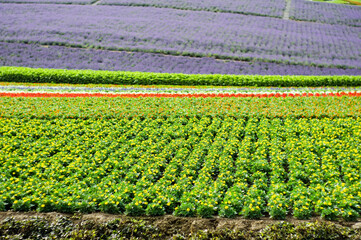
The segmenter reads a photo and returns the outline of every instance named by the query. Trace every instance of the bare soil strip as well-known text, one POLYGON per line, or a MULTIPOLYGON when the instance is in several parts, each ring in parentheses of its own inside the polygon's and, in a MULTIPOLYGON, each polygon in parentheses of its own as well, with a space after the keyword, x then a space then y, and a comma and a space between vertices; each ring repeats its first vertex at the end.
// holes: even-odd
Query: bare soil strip
MULTIPOLYGON (((131 217, 123 215, 115 215, 102 213, 82 214, 77 213, 73 214, 66 214, 53 212, 49 213, 25 212, 16 212, 8 211, 6 212, 0 212, 0 223, 6 219, 11 217, 17 220, 25 220, 36 217, 44 218, 50 221, 54 221, 60 217, 67 217, 77 224, 88 221, 92 221, 98 223, 105 223, 112 220, 117 219, 124 221, 131 220, 131 219, 142 220, 154 226, 170 235, 179 232, 186 234, 190 234, 195 233, 201 230, 218 230, 225 229, 237 231, 243 230, 248 231, 260 231, 269 225, 281 222, 288 222, 297 225, 307 222, 330 222, 316 217, 309 220, 298 220, 292 217, 288 217, 284 220, 273 220, 267 217, 264 217, 259 220, 251 220, 238 217, 233 219, 216 217, 214 218, 203 218, 177 217, 172 215, 168 215, 156 217, 131 217)), ((355 229, 361 229, 361 218, 356 222, 344 222, 346 221, 331 222, 339 226, 347 227, 355 229)))
POLYGON ((96 5, 100 4, 101 0, 96 0, 92 2, 91 5, 96 5))
POLYGON ((289 18, 291 7, 291 0, 286 0, 286 6, 283 17, 284 20, 288 20, 291 18, 289 18))

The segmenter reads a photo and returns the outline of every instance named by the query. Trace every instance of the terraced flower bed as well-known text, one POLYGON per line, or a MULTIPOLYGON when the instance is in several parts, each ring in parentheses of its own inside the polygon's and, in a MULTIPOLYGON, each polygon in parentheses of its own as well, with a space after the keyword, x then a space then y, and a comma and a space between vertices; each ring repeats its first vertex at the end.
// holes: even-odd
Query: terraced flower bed
POLYGON ((211 0, 205 1, 166 0, 0 0, 0 239, 221 239, 273 239, 361 239, 361 62, 360 7, 303 0, 211 0))
POLYGON ((266 216, 276 219, 284 219, 288 214, 303 220, 315 215, 332 220, 336 219, 355 220, 359 216, 361 196, 359 152, 361 128, 359 116, 360 112, 360 97, 341 97, 306 98, 138 98, 0 98, 1 102, 1 148, 0 155, 1 169, 0 206, 2 210, 28 211, 89 212, 99 211, 111 213, 124 213, 131 216, 147 215, 152 216, 168 214, 207 217, 215 216, 255 218, 266 216))

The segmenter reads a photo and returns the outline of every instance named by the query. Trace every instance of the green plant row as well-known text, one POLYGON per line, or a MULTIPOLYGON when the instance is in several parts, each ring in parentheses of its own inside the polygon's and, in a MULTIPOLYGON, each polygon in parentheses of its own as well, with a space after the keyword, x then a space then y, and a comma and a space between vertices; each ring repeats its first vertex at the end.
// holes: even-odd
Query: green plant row
POLYGON ((301 86, 305 87, 328 86, 361 86, 361 76, 271 76, 249 75, 226 75, 214 74, 214 75, 162 73, 127 72, 113 71, 75 70, 47 69, 38 69, 19 67, 0 67, 0 81, 5 82, 20 82, 43 83, 51 83, 92 84, 128 84, 151 85, 193 85, 236 86, 269 86, 282 87, 301 86))
POLYGON ((0 118, 0 210, 51 212, 89 212, 124 213, 131 216, 155 216, 169 214, 188 217, 195 216, 204 217, 221 216, 229 218, 239 216, 252 219, 268 216, 274 219, 283 219, 290 214, 298 219, 308 219, 316 215, 328 220, 343 219, 347 221, 355 221, 361 215, 361 118, 314 119, 276 118, 256 118, 210 117, 204 116, 198 119, 185 117, 114 119, 34 119, 0 118))
POLYGON ((225 228, 208 229, 189 232, 190 227, 184 224, 168 226, 159 226, 155 223, 143 220, 116 219, 101 223, 91 220, 79 220, 75 223, 75 219, 61 216, 51 220, 41 217, 36 217, 19 220, 12 218, 5 219, 0 225, 0 239, 72 239, 76 240, 91 239, 130 239, 147 240, 156 239, 163 240, 167 239, 172 240, 184 240, 188 239, 197 240, 266 240, 270 239, 275 240, 286 240, 290 239, 295 240, 312 239, 335 240, 359 240, 361 237, 361 231, 328 222, 307 222, 296 225, 288 222, 281 222, 269 225, 258 231, 243 229, 234 230, 225 228))
POLYGON ((352 117, 356 118, 361 116, 361 97, 326 97, 266 98, 22 98, 0 97, 0 118, 26 118, 49 119, 67 118, 86 119, 130 119, 138 117, 143 119, 148 118, 175 118, 179 117, 194 118, 200 118, 205 116, 222 118, 229 117, 240 118, 261 117, 273 118, 277 117, 282 118, 286 117, 303 118, 319 118, 326 117, 335 118, 352 117))

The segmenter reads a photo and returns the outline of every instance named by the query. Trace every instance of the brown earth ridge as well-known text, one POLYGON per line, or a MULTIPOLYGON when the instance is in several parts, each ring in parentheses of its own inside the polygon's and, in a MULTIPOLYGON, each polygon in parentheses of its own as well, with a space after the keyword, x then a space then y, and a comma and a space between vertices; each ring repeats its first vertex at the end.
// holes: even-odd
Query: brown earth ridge
MULTIPOLYGON (((35 218, 39 218, 47 221, 51 223, 55 222, 60 218, 65 218, 70 221, 75 225, 83 226, 90 223, 94 225, 106 224, 117 219, 121 223, 130 223, 139 221, 144 222, 147 226, 151 226, 157 229, 165 239, 180 234, 183 236, 191 236, 201 231, 209 232, 229 230, 235 232, 239 231, 244 232, 257 233, 272 225, 286 222, 297 226, 309 223, 321 223, 331 224, 337 227, 345 227, 356 231, 361 235, 361 219, 355 222, 335 221, 327 221, 315 216, 309 220, 298 220, 292 217, 288 217, 284 220, 273 220, 267 217, 264 217, 258 220, 251 220, 238 217, 233 219, 216 217, 212 218, 178 217, 172 215, 168 215, 156 217, 132 217, 124 215, 115 215, 103 213, 82 214, 78 213, 72 214, 68 214, 53 212, 48 213, 28 212, 18 212, 8 211, 6 212, 0 212, 0 234, 2 225, 10 218, 14 219, 16 221, 28 221, 35 218)), ((170 239, 175 239, 174 237, 170 239)))

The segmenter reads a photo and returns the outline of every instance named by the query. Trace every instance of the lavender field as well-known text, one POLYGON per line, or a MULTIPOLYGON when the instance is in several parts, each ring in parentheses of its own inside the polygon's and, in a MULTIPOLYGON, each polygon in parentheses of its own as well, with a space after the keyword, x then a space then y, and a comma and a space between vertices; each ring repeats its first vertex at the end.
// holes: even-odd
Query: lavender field
POLYGON ((361 6, 356 6, 337 4, 331 4, 323 2, 316 2, 301 0, 292 0, 292 8, 290 18, 297 20, 301 20, 318 22, 332 24, 343 24, 352 26, 361 27, 361 6))
POLYGON ((96 1, 94 0, 0 0, 0 3, 39 3, 56 4, 90 4, 96 1))
POLYGON ((0 65, 57 68, 118 70, 135 71, 196 73, 249 74, 276 75, 360 75, 361 67, 361 48, 360 7, 325 4, 321 14, 315 14, 318 10, 302 0, 291 0, 290 9, 285 9, 287 1, 278 0, 272 1, 225 1, 153 0, 149 1, 139 0, 103 0, 99 1, 77 0, 67 2, 62 0, 29 0, 50 4, 16 4, 3 2, 19 0, 0 0, 0 65), (60 3, 74 3, 75 5, 58 4, 60 3), (287 12, 289 19, 285 18, 287 12))
POLYGON ((203 74, 237 74, 252 75, 256 74, 265 75, 361 75, 361 69, 318 67, 267 62, 255 61, 248 62, 244 61, 220 60, 207 57, 199 58, 193 57, 175 56, 151 53, 118 51, 111 51, 91 49, 71 48, 60 46, 42 46, 35 44, 13 43, 0 43, 0 65, 5 66, 21 66, 39 68, 80 69, 107 70, 140 71, 149 72, 172 73, 203 74))
POLYGON ((201 10, 219 12, 243 13, 245 14, 258 15, 278 17, 282 17, 287 3, 283 0, 271 0, 267 1, 259 0, 255 0, 251 1, 247 0, 217 0, 205 1, 183 0, 102 0, 99 4, 106 5, 136 6, 150 6, 166 8, 171 8, 189 10, 201 10))

